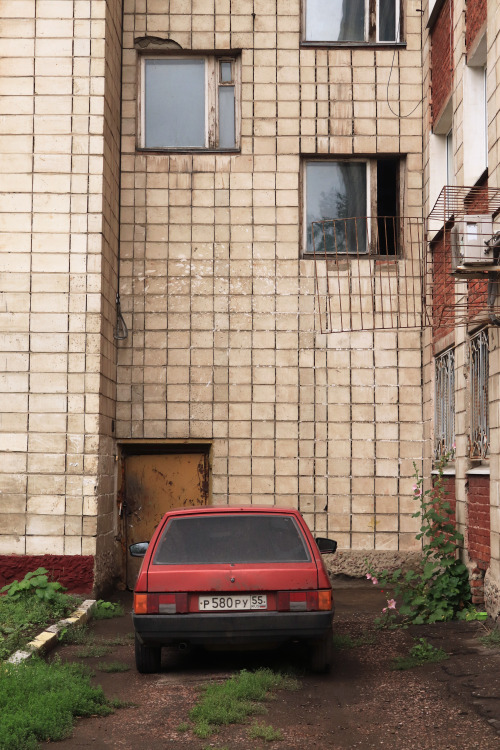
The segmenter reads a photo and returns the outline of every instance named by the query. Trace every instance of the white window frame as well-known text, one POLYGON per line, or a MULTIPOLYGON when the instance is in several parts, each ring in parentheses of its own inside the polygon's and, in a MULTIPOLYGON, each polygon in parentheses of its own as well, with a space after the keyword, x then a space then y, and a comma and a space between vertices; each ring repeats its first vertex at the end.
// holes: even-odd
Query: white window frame
POLYGON ((380 23, 379 25, 380 9, 380 0, 376 0, 376 39, 377 43, 384 44, 394 44, 399 43, 401 38, 400 19, 401 6, 400 5, 400 0, 393 0, 395 4, 395 39, 388 41, 380 41, 379 36, 379 31, 380 23))
POLYGON ((139 90, 140 94, 138 98, 139 113, 138 120, 140 124, 138 135, 138 148, 148 151, 193 152, 213 151, 232 152, 240 150, 241 116, 241 71, 240 56, 231 54, 189 55, 184 54, 170 55, 141 55, 139 70, 139 90), (205 60, 205 144, 200 147, 146 146, 145 141, 146 126, 145 97, 145 71, 148 60, 157 60, 160 59, 193 60, 205 60), (234 86, 235 104, 234 122, 235 138, 235 144, 234 148, 226 147, 219 147, 219 88, 230 85, 234 86), (231 83, 221 82, 220 67, 220 62, 232 62, 233 77, 231 83))
POLYGON ((339 45, 352 45, 375 44, 388 45, 399 44, 401 41, 401 0, 393 0, 395 7, 395 20, 396 32, 394 40, 386 41, 380 41, 379 34, 380 0, 365 0, 364 5, 364 40, 328 41, 320 39, 307 39, 306 19, 307 15, 307 4, 308 0, 302 0, 302 41, 308 44, 325 44, 334 46, 339 45), (373 14, 375 18, 375 29, 370 30, 370 18, 373 14))

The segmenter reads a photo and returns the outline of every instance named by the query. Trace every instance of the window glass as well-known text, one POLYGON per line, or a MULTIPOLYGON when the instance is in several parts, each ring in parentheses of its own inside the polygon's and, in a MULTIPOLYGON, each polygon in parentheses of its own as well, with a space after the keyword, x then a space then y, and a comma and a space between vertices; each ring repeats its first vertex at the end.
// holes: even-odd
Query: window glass
POLYGON ((206 147, 205 87, 205 61, 198 59, 147 59, 145 63, 145 148, 177 148, 206 147))
POLYGON ((306 250, 310 252, 355 253, 359 252, 364 253, 367 249, 367 229, 366 225, 367 207, 367 195, 366 162, 352 162, 314 161, 306 164, 306 250), (330 220, 323 224, 314 226, 314 241, 312 223, 324 220, 330 220))
POLYGON ((446 173, 447 185, 452 186, 454 183, 454 176, 453 153, 453 132, 454 131, 450 130, 446 137, 446 173))
POLYGON ((233 79, 232 78, 232 63, 229 61, 221 61, 220 66, 220 79, 222 83, 231 83, 233 79))
POLYGON ((234 86, 219 86, 219 148, 235 148, 235 91, 234 86))
POLYGON ((306 0, 306 40, 331 42, 342 41, 365 41, 365 0, 306 0))
POLYGON ((382 42, 389 42, 397 40, 399 35, 397 27, 396 4, 399 0, 378 0, 378 39, 382 42))
POLYGON ((240 515, 196 516, 174 518, 168 523, 157 548, 153 564, 210 564, 231 563, 304 562, 311 560, 303 535, 293 518, 267 515, 240 515))

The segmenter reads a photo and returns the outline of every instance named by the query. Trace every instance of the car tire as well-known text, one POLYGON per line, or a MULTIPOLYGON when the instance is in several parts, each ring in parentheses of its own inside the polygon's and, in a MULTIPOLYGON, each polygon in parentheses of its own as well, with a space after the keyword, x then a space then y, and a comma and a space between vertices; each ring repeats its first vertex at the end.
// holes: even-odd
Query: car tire
POLYGON ((310 656, 310 667, 313 672, 318 673, 326 673, 330 671, 333 657, 333 641, 331 633, 327 633, 320 640, 316 641, 311 645, 310 656))
POLYGON ((146 646, 141 644, 136 633, 135 638, 135 658, 137 671, 143 674, 147 674, 159 672, 161 667, 161 646, 146 646))

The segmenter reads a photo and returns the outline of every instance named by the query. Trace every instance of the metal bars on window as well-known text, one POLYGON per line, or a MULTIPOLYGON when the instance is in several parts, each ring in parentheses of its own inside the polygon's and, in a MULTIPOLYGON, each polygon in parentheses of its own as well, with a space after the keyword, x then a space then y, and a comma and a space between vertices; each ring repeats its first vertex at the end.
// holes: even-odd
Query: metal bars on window
POLYGON ((435 448, 434 453, 436 459, 440 459, 443 455, 453 453, 455 446, 455 350, 450 349, 435 358, 435 448))
POLYGON ((488 329, 483 329, 470 338, 470 434, 469 441, 470 457, 474 459, 487 457, 489 449, 489 430, 488 409, 489 403, 488 394, 489 362, 488 329))

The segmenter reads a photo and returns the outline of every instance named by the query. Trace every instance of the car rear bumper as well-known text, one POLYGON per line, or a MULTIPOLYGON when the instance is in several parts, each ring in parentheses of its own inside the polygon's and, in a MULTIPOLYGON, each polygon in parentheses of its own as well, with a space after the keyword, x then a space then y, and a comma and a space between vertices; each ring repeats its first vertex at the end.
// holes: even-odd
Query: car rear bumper
POLYGON ((314 612, 285 612, 204 614, 160 615, 133 615, 133 624, 140 642, 146 645, 173 645, 184 642, 196 645, 238 645, 281 644, 295 640, 316 640, 331 630, 334 611, 314 612))

